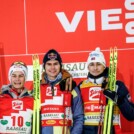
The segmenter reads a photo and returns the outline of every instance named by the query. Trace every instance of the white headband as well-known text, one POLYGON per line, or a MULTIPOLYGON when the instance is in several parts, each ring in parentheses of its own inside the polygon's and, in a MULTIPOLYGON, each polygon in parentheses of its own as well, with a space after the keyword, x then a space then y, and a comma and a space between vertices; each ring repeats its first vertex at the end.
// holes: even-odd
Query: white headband
POLYGON ((25 80, 27 80, 28 71, 27 67, 23 66, 25 65, 18 64, 14 64, 16 65, 12 65, 9 70, 8 76, 10 83, 11 81, 11 76, 15 71, 19 71, 23 73, 25 77, 25 80))

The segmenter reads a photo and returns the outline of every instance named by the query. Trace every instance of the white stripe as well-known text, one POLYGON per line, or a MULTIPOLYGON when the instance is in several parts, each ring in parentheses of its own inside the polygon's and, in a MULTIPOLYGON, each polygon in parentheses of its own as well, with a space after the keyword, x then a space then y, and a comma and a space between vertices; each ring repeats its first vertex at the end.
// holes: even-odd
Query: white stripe
MULTIPOLYGON (((86 62, 76 62, 72 63, 64 63, 63 65, 64 69, 66 69, 71 75, 72 73, 73 78, 86 78, 87 76, 87 72, 88 72, 86 64, 86 62), (68 67, 69 64, 69 69, 68 67)), ((32 81, 33 79, 33 69, 32 65, 28 65, 28 77, 27 81, 32 81)), ((40 65, 40 73, 42 73, 42 65, 40 65)))
MULTIPOLYGON (((79 53, 77 54, 84 53, 88 53, 94 50, 89 50, 91 51, 88 50, 86 51, 77 51, 63 52, 58 52, 61 54, 74 54, 79 53)), ((31 56, 34 54, 16 54, 8 55, 4 54, 6 55, 0 55, 0 57, 9 57, 22 56, 31 56)), ((116 50, 123 51, 127 51, 134 50, 134 48, 121 48, 116 50)), ((108 52, 111 50, 107 49, 105 50, 100 50, 103 52, 104 51, 108 51, 108 52)), ((39 55, 43 55, 46 53, 36 53, 39 55)))
POLYGON ((27 46, 28 48, 27 39, 27 25, 26 21, 27 23, 26 18, 26 0, 24 0, 24 22, 25 34, 25 40, 26 50, 26 55, 28 52, 27 46))

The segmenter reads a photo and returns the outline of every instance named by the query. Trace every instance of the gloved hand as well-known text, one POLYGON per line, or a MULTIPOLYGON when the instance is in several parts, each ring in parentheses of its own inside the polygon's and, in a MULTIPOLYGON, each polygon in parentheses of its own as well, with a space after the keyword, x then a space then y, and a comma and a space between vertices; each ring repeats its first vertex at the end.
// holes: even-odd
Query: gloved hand
POLYGON ((107 88, 108 80, 108 78, 105 78, 102 84, 101 88, 103 89, 107 88))
POLYGON ((109 90, 111 89, 107 89, 103 90, 103 94, 107 97, 106 98, 110 99, 115 103, 117 104, 118 98, 118 96, 116 92, 114 91, 109 90))
POLYGON ((119 81, 117 81, 116 84, 117 84, 116 87, 116 91, 112 91, 109 89, 105 89, 103 90, 103 94, 109 99, 110 99, 116 103, 117 105, 121 105, 124 101, 125 98, 128 99, 129 95, 128 89, 126 87, 123 82, 119 81))
POLYGON ((65 91, 67 87, 69 91, 70 90, 69 87, 71 87, 71 92, 73 88, 74 89, 76 86, 76 82, 72 80, 72 82, 69 82, 68 79, 70 78, 68 78, 63 80, 59 83, 60 89, 61 91, 65 91), (73 85, 70 85, 71 84, 73 85))

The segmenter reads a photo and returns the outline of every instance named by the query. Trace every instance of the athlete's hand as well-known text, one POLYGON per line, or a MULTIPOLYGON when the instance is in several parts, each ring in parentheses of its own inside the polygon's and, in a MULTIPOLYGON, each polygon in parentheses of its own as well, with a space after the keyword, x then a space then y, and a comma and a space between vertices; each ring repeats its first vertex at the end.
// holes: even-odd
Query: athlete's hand
POLYGON ((65 91, 72 91, 76 86, 76 82, 71 79, 73 78, 68 78, 63 80, 59 83, 60 89, 60 90, 65 91))
POLYGON ((118 96, 116 92, 114 91, 109 90, 111 89, 107 89, 103 90, 103 93, 106 97, 107 98, 111 100, 115 103, 117 104, 118 98, 118 96))
POLYGON ((120 82, 120 83, 117 84, 117 83, 116 82, 117 86, 116 84, 116 88, 115 91, 111 91, 110 89, 105 89, 103 90, 103 94, 109 99, 110 99, 118 105, 121 105, 124 101, 125 98, 129 100, 130 96, 128 91, 124 84, 120 82))

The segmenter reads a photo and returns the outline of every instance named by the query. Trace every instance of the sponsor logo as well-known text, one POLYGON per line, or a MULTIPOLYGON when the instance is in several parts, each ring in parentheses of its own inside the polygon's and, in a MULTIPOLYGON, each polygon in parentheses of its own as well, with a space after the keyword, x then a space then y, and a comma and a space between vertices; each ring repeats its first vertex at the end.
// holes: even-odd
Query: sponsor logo
POLYGON ((30 122, 26 122, 25 125, 29 127, 30 125, 31 127, 31 123, 30 122))
MULTIPOLYGON (((102 9, 100 10, 101 22, 100 21, 101 29, 102 31, 117 30, 125 29, 123 30, 126 32, 126 36, 125 41, 127 43, 134 43, 134 33, 133 26, 134 28, 133 13, 134 10, 133 5, 134 0, 125 0, 123 4, 122 2, 123 8, 122 6, 119 8, 114 8, 112 9, 107 7, 107 9, 102 9), (122 22, 121 17, 124 17, 126 21, 122 22), (121 9, 124 8, 126 9, 121 9), (126 11, 125 13, 123 12, 126 11)), ((86 19, 87 25, 87 26, 85 30, 89 32, 93 31, 97 31, 97 29, 96 22, 97 24, 95 17, 96 19, 96 11, 94 10, 86 10, 88 11, 82 10, 84 11, 78 11, 74 12, 74 17, 73 15, 72 21, 69 21, 68 15, 64 12, 57 12, 55 13, 59 21, 61 26, 63 27, 64 31, 68 33, 72 32, 76 32, 77 29, 81 23, 83 16, 86 15, 87 21, 86 19)))
POLYGON ((16 131, 17 131, 17 132, 22 134, 26 134, 27 128, 25 127, 6 127, 7 132, 8 131, 13 131, 11 132, 16 131))
POLYGON ((94 116, 96 115, 92 116, 89 116, 85 117, 85 120, 96 119, 98 119, 96 120, 100 119, 100 116, 94 116))
POLYGON ((3 126, 4 125, 8 124, 8 121, 6 120, 1 120, 0 122, 3 126))
POLYGON ((63 125, 63 124, 67 124, 67 120, 60 120, 59 123, 63 125))
POLYGON ((69 74, 70 72, 73 77, 74 78, 86 78, 88 74, 87 65, 86 67, 86 62, 76 62, 74 63, 67 63, 63 64, 63 68, 67 70, 68 72, 69 70, 69 74))
MULTIPOLYGON (((86 105, 85 110, 89 110, 93 111, 100 110, 100 106, 98 105, 90 105, 92 106, 87 106, 86 105)), ((103 110, 105 107, 104 105, 103 110)))
POLYGON ((59 108, 57 107, 52 108, 54 107, 46 107, 48 108, 44 108, 44 111, 48 111, 52 110, 55 111, 59 111, 59 108))
POLYGON ((59 114, 44 114, 45 119, 46 118, 49 118, 54 119, 55 117, 55 119, 59 118, 59 114))
POLYGON ((91 87, 89 90, 89 100, 95 101, 99 101, 100 95, 101 87, 91 87))
POLYGON ((54 120, 50 120, 46 121, 46 124, 55 124, 57 122, 54 120))
POLYGON ((12 109, 17 110, 23 110, 23 101, 19 100, 15 100, 13 101, 12 102, 12 109))

